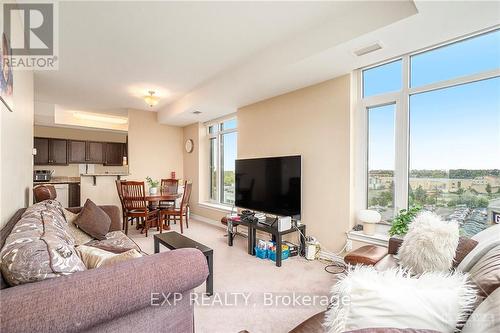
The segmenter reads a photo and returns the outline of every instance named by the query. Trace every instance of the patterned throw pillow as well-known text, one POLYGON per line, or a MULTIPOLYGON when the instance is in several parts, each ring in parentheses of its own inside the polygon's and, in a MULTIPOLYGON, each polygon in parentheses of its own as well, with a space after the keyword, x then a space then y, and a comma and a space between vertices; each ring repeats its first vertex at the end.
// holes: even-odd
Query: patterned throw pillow
POLYGON ((86 270, 85 266, 76 253, 74 246, 75 242, 68 230, 61 204, 56 201, 47 200, 29 207, 14 227, 11 233, 7 238, 4 246, 0 252, 0 267, 6 281, 12 286, 52 278, 86 270))
POLYGON ((113 231, 106 234, 106 239, 102 240, 92 240, 84 245, 95 247, 107 251, 114 253, 122 253, 134 249, 140 252, 142 252, 140 248, 133 240, 126 236, 123 232, 119 231, 113 231))

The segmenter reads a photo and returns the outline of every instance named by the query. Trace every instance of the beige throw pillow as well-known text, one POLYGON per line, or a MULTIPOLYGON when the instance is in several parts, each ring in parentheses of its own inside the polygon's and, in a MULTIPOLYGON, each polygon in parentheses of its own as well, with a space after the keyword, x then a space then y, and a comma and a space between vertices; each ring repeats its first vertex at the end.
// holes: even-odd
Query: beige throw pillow
POLYGON ((76 246, 85 244, 93 240, 93 238, 86 233, 79 229, 74 222, 78 216, 78 214, 76 214, 66 209, 63 209, 64 214, 67 222, 70 234, 72 235, 75 241, 76 246))
POLYGON ((112 265, 120 262, 129 260, 134 258, 138 258, 143 257, 138 251, 134 249, 124 252, 120 254, 115 254, 111 252, 89 246, 82 245, 75 248, 78 254, 85 265, 87 269, 90 269, 112 265))

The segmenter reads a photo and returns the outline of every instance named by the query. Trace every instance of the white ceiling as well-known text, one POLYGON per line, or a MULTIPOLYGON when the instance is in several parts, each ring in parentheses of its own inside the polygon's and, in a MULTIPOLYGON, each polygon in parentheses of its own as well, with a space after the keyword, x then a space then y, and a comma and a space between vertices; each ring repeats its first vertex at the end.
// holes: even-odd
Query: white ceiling
POLYGON ((412 1, 382 2, 136 2, 61 2, 59 8, 59 70, 35 73, 35 97, 38 102, 63 105, 68 108, 106 112, 112 110, 131 108, 149 110, 141 97, 151 89, 158 91, 162 97, 160 104, 152 111, 159 111, 159 120, 163 123, 184 125, 197 121, 206 121, 235 111, 238 107, 350 72, 352 69, 494 25, 500 22, 500 4, 496 2, 416 2, 416 7, 412 1), (355 57, 351 51, 370 44, 379 40, 385 48, 365 56, 355 57), (204 112, 196 117, 191 112, 196 109, 204 112))

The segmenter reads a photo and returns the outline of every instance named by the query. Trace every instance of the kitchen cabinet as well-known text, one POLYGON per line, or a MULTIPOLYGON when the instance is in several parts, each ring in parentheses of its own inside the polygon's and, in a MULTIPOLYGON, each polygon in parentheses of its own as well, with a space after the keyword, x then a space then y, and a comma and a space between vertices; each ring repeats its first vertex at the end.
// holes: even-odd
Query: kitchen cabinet
POLYGON ((123 165, 123 161, 124 153, 125 148, 123 143, 106 143, 105 148, 105 165, 110 166, 119 166, 123 165))
POLYGON ((67 150, 67 140, 61 139, 50 139, 49 142, 49 164, 54 165, 68 165, 67 150))
POLYGON ((89 141, 87 143, 87 158, 86 162, 88 163, 99 164, 103 164, 104 162, 104 147, 105 143, 101 142, 97 142, 89 141))
POLYGON ((34 157, 34 164, 37 165, 48 165, 49 163, 49 139, 47 138, 41 138, 35 137, 34 140, 34 147, 36 150, 36 154, 34 157))
POLYGON ((34 147, 37 152, 34 158, 34 165, 68 165, 67 146, 67 140, 62 139, 44 138, 40 138, 36 137, 34 140, 34 147))
POLYGON ((46 138, 34 137, 34 147, 38 151, 33 160, 35 165, 58 165, 79 164, 103 164, 109 166, 119 166, 123 165, 123 157, 127 155, 126 148, 126 144, 114 142, 104 142, 77 140, 71 140, 52 138, 46 138))
POLYGON ((85 163, 86 161, 86 157, 87 145, 86 141, 73 140, 69 140, 68 143, 68 162, 71 163, 85 163))

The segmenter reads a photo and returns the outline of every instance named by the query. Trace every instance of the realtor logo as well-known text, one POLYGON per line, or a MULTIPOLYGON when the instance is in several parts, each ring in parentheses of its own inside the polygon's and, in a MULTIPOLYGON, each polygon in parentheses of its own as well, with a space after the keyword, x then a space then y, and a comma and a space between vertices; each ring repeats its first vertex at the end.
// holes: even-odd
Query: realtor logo
POLYGON ((3 14, 4 22, 4 31, 10 39, 11 43, 12 55, 53 55, 54 46, 53 3, 37 3, 35 4, 4 4, 4 10, 3 14), (22 33, 14 33, 13 21, 16 14, 21 18, 22 33))
POLYGON ((22 2, 12 3, 4 3, 2 7, 3 12, 2 16, 3 20, 3 34, 7 40, 7 44, 10 47, 9 54, 11 58, 11 67, 17 69, 45 69, 51 70, 56 69, 57 55, 57 3, 48 1, 44 2, 35 2, 33 3, 26 3, 22 2))

